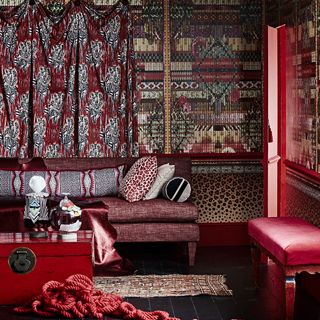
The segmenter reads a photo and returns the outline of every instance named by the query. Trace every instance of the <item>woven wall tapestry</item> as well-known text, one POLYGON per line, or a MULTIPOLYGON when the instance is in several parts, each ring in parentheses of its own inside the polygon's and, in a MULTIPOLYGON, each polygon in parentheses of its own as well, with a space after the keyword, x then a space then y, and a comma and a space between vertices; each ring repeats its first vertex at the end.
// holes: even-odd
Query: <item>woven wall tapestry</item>
POLYGON ((1 10, 0 15, 0 52, 1 56, 0 89, 0 157, 73 157, 132 156, 138 154, 136 112, 134 97, 135 80, 132 62, 132 26, 127 4, 120 2, 109 8, 101 9, 82 1, 71 1, 57 14, 48 11, 39 1, 25 1, 19 6, 1 10))
POLYGON ((227 0, 223 1, 211 0, 170 0, 133 0, 132 4, 134 16, 134 47, 136 54, 137 82, 141 98, 139 105, 139 143, 141 153, 181 153, 262 152, 262 78, 261 53, 263 9, 262 0, 227 0))

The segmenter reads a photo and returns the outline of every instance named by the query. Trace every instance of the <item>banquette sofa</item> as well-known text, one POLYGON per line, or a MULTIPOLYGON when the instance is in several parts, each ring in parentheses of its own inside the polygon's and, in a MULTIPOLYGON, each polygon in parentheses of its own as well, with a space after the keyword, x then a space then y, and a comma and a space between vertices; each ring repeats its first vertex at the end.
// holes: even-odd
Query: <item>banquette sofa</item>
MULTIPOLYGON (((101 200, 108 205, 108 220, 116 230, 118 242, 185 242, 188 247, 189 265, 194 265, 197 242, 199 238, 199 227, 196 222, 198 215, 197 207, 189 200, 182 202, 171 201, 160 197, 150 200, 142 200, 134 202, 129 202, 117 194, 93 196, 89 194, 85 196, 88 201, 101 200)), ((23 163, 15 159, 0 159, 0 177, 1 183, 6 183, 4 177, 7 170, 11 171, 14 176, 11 188, 16 188, 15 183, 16 178, 25 174, 29 176, 45 171, 50 172, 79 171, 89 174, 92 169, 97 170, 105 168, 114 168, 124 164, 124 175, 138 158, 69 158, 67 159, 36 159, 23 163)), ((0 232, 18 232, 24 230, 23 216, 24 198, 15 197, 14 201, 7 195, 1 193, 2 188, 0 186, 0 232)), ((157 158, 158 166, 168 163, 175 166, 175 176, 180 176, 191 182, 191 159, 187 157, 175 157, 163 156, 157 158)))

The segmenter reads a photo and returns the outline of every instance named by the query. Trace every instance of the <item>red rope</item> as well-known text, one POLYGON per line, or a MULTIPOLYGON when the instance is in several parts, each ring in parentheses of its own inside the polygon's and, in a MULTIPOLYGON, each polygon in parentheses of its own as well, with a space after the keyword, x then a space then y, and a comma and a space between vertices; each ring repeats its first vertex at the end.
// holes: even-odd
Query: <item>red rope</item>
POLYGON ((158 311, 148 312, 137 309, 131 304, 124 301, 122 297, 114 294, 106 293, 100 290, 94 290, 92 281, 87 277, 81 274, 77 274, 69 277, 62 283, 55 281, 50 281, 43 285, 42 290, 42 294, 36 297, 30 302, 23 306, 17 307, 13 310, 17 313, 33 313, 42 317, 54 317, 61 316, 65 318, 74 318, 93 317, 102 320, 104 315, 110 315, 126 319, 137 320, 180 320, 180 319, 170 317, 168 313, 164 311, 158 311))

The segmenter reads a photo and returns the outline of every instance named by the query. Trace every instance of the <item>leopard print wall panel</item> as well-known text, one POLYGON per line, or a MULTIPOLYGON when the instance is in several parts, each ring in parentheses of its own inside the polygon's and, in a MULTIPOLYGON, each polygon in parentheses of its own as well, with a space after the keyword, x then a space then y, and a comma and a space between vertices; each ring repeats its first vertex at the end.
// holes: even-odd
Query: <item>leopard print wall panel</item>
POLYGON ((199 216, 198 223, 215 223, 238 222, 245 222, 253 218, 259 217, 263 215, 263 173, 260 168, 252 166, 227 166, 217 166, 193 167, 192 182, 192 199, 197 206, 199 211, 199 216))

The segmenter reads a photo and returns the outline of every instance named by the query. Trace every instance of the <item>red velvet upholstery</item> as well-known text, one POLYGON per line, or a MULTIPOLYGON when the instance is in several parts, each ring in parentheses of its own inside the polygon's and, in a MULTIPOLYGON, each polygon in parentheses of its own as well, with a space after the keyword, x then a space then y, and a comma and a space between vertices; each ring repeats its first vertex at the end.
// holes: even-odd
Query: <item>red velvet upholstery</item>
POLYGON ((13 158, 14 159, 6 158, 0 158, 0 169, 3 170, 20 170, 22 169, 22 165, 19 163, 17 159, 13 158))
POLYGON ((252 238, 275 257, 282 265, 287 266, 310 265, 320 265, 320 229, 302 219, 293 217, 285 217, 265 218, 259 218, 249 221, 248 226, 248 231, 251 238, 252 238))
POLYGON ((23 200, 11 201, 7 200, 7 201, 2 200, 0 196, 0 232, 22 232, 26 231, 25 227, 24 226, 23 216, 24 206, 24 198, 23 200))

